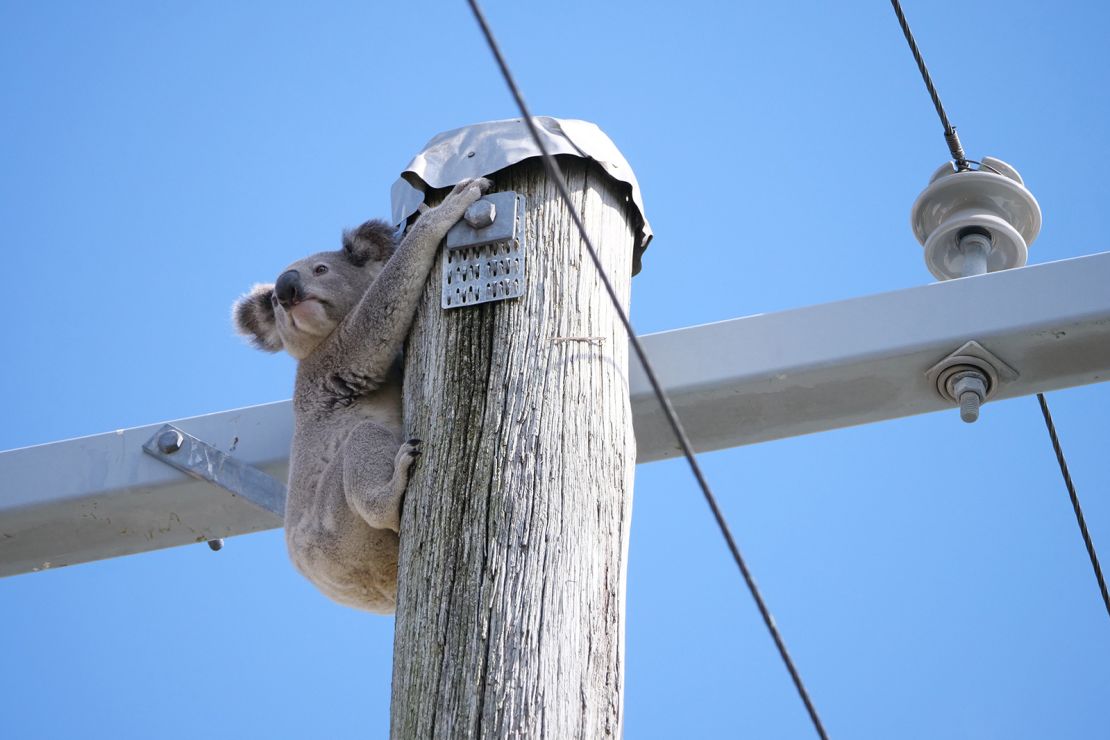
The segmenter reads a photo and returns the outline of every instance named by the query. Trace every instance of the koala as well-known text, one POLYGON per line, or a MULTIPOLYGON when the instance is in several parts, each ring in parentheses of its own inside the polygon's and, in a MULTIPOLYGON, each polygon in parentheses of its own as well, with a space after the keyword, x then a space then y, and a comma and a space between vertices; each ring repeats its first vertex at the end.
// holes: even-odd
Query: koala
POLYGON ((233 304, 234 327, 262 351, 286 351, 298 360, 293 401, 294 423, 285 518, 286 540, 292 563, 327 596, 342 604, 385 615, 395 611, 400 512, 410 469, 420 454, 421 440, 404 440, 401 398, 403 369, 401 351, 439 245, 449 229, 490 186, 489 180, 479 178, 459 183, 438 207, 424 212, 397 245, 391 226, 375 219, 343 234, 342 249, 314 254, 289 265, 272 284, 259 284, 233 304))

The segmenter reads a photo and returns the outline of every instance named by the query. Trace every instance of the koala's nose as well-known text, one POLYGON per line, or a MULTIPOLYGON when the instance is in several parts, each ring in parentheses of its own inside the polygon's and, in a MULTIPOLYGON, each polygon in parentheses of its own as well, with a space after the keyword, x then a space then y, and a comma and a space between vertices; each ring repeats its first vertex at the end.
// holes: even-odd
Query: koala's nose
POLYGON ((282 307, 287 309, 301 301, 303 294, 303 290, 299 272, 296 270, 288 270, 279 276, 275 284, 275 294, 282 307))

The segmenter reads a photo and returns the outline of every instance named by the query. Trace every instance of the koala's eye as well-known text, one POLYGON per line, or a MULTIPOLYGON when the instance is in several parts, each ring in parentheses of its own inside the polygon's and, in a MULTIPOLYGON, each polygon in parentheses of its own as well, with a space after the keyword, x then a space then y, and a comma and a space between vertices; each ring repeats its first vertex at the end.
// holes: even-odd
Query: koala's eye
POLYGON ((313 274, 317 276, 322 275, 328 272, 328 267, 324 264, 318 264, 313 270, 313 274))

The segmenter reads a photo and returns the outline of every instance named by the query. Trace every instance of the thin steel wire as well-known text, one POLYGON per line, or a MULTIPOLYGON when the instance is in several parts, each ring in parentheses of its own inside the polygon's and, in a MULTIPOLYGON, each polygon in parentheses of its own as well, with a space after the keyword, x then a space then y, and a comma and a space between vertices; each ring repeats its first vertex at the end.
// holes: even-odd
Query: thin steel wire
POLYGON ((1037 396, 1049 435, 1068 491, 1079 528, 1089 556, 1108 616, 1110 616, 1110 597, 1097 554, 1090 536, 1075 488, 1070 475, 1069 471, 1044 394, 1039 392, 1037 396))
POLYGON ((955 128, 950 122, 920 51, 903 12, 899 0, 891 0, 891 3, 932 101, 943 126, 945 139, 952 157, 960 170, 968 170, 968 161, 966 157, 955 128))
POLYGON ((477 0, 467 0, 535 143, 542 153, 542 159, 548 176, 556 186, 575 224, 626 331, 635 353, 674 433, 753 598, 816 730, 822 740, 828 740, 827 734, 768 608, 738 547, 698 462, 687 435, 657 377, 618 297, 602 266, 596 250, 575 207, 560 169, 539 135, 531 114, 511 73, 477 0))

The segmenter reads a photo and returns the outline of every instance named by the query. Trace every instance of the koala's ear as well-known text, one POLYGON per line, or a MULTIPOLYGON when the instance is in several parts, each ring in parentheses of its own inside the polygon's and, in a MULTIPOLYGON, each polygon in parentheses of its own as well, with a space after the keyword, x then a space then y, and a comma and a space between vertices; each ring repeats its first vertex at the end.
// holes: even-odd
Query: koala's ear
POLYGON ((345 230, 342 237, 343 250, 351 263, 357 267, 361 267, 371 260, 380 261, 385 261, 392 255, 395 245, 394 228, 381 220, 371 220, 352 230, 345 230))
POLYGON ((233 322, 238 333, 248 337, 256 348, 270 352, 277 352, 283 349, 283 344, 277 329, 272 299, 274 284, 258 284, 233 304, 233 322))

